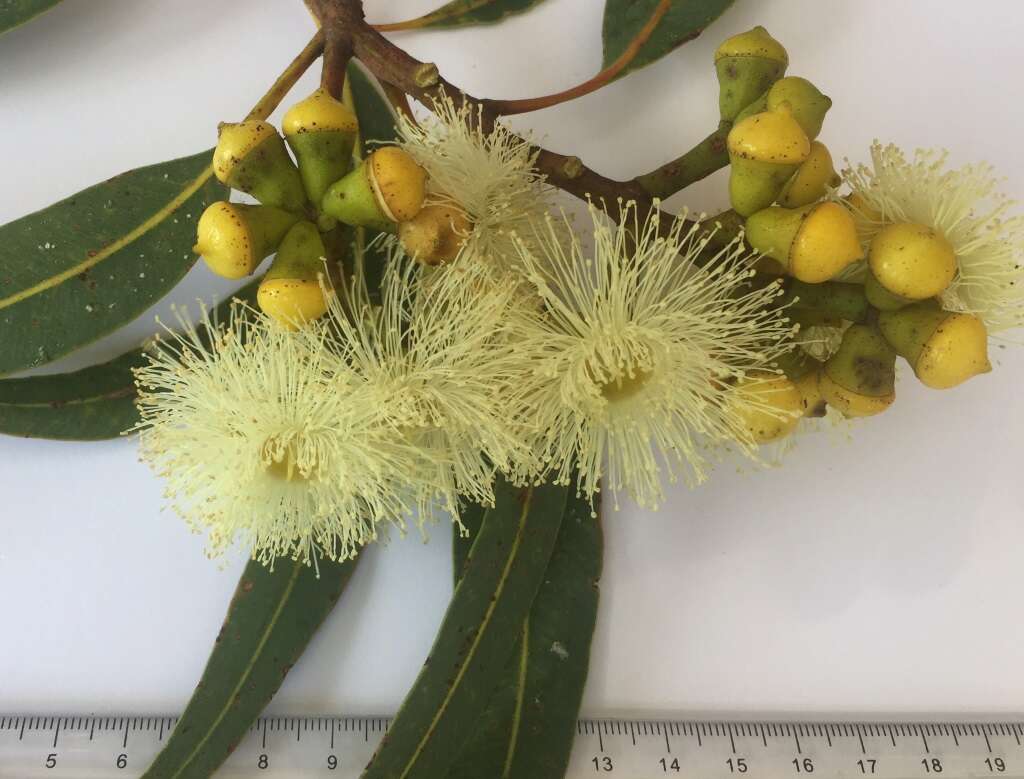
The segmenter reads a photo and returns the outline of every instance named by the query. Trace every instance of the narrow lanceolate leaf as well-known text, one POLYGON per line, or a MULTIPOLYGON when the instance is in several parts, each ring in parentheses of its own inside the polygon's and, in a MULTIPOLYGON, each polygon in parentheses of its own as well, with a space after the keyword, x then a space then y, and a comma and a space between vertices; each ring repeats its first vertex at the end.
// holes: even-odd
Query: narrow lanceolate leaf
POLYGON ((382 31, 392 30, 430 28, 445 28, 496 23, 511 15, 524 12, 540 4, 544 0, 452 0, 436 10, 417 18, 394 24, 381 26, 382 31))
MULTIPOLYGON (((650 37, 632 61, 620 72, 619 77, 654 62, 681 45, 699 36, 708 25, 716 19, 732 4, 733 0, 674 0, 670 8, 650 37)), ((659 0, 606 0, 603 24, 603 66, 607 67, 620 56, 650 18, 658 5, 659 0)))
POLYGON ((0 33, 4 32, 27 22, 58 4, 61 0, 0 0, 0 33))
POLYGON ((227 190, 212 177, 209 150, 200 154, 131 171, 94 186, 49 207, 0 227, 0 374, 45 364, 128 323, 168 292, 197 260, 192 251, 196 221, 207 204, 225 196, 227 190))
POLYGON ((437 779, 445 776, 467 735, 475 731, 515 646, 510 637, 519 632, 544 578, 565 509, 568 488, 551 485, 522 489, 501 482, 496 489, 496 507, 486 511, 430 655, 368 768, 363 779, 437 779))
MULTIPOLYGON (((144 364, 143 349, 138 347, 106 363, 69 373, 0 380, 0 433, 13 435, 64 440, 98 440, 116 437, 136 424, 139 418, 135 404, 136 390, 132 369, 144 364)), ((227 314, 232 301, 239 299, 254 304, 258 282, 252 282, 239 290, 216 308, 216 317, 223 318, 227 314)))
MULTIPOLYGON (((547 571, 516 645, 485 712, 448 773, 446 779, 476 779, 482 775, 499 779, 562 779, 568 763, 588 668, 591 642, 596 619, 603 544, 599 520, 592 517, 589 503, 571 495, 547 571)), ((469 538, 455 537, 453 557, 457 577, 480 519, 472 516, 462 518, 470 532, 469 538)))
POLYGON ((319 572, 299 561, 280 560, 272 573, 259 562, 251 561, 244 570, 200 682, 187 707, 163 750, 143 776, 152 779, 187 779, 210 776, 230 754, 278 688, 340 596, 355 567, 356 559, 340 563, 320 561, 319 572))

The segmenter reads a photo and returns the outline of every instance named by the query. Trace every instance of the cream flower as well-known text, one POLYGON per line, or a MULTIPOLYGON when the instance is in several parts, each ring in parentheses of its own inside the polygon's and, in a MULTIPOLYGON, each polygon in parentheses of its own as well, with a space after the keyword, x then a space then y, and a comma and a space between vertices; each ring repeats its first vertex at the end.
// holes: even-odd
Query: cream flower
POLYGON ((328 321, 330 347, 344 358, 363 382, 359 404, 390 429, 394 438, 403 440, 420 453, 421 471, 432 489, 416 497, 421 513, 427 514, 430 502, 438 503, 458 520, 460 496, 485 505, 493 505, 493 472, 530 458, 523 431, 525 424, 521 414, 511 416, 503 397, 522 372, 519 355, 508 346, 504 322, 515 293, 512 287, 491 284, 490 271, 474 261, 459 262, 422 275, 415 264, 393 251, 381 284, 382 306, 373 307, 356 287, 356 316, 349 315, 335 298, 328 321))
POLYGON ((998 192, 993 168, 986 164, 969 165, 957 170, 945 170, 948 155, 945 151, 917 150, 912 161, 908 161, 902 151, 891 145, 883 147, 876 142, 871 148, 872 166, 849 167, 843 175, 861 201, 854 209, 862 235, 868 240, 887 224, 898 221, 908 221, 927 225, 944 235, 956 252, 958 271, 952 283, 942 295, 942 303, 947 309, 975 314, 983 320, 991 333, 1024 325, 1024 215, 1006 216, 1014 203, 998 192))
POLYGON ((173 508, 198 531, 208 532, 210 555, 217 556, 238 538, 251 546, 253 557, 271 565, 276 557, 289 557, 315 564, 318 558, 346 559, 377 537, 379 522, 401 524, 413 508, 403 499, 402 487, 420 485, 421 457, 415 448, 390 436, 354 398, 362 379, 324 346, 324 329, 311 325, 298 334, 277 325, 270 317, 236 304, 226 325, 218 325, 205 311, 201 329, 182 321, 183 332, 158 339, 148 357, 148 364, 138 370, 141 457, 165 480, 173 508))
POLYGON ((565 482, 578 467, 578 489, 590 497, 597 491, 600 478, 616 498, 625 489, 641 505, 656 507, 663 497, 661 470, 674 482, 680 469, 691 485, 705 480, 712 446, 735 442, 751 456, 756 448, 737 411, 752 395, 736 391, 736 380, 754 371, 772 371, 771 362, 792 345, 788 322, 772 302, 780 293, 776 285, 760 288, 747 286, 753 274, 739 242, 700 259, 708 264, 699 268, 697 257, 707 250, 708 235, 679 218, 663 235, 657 209, 644 220, 633 205, 624 206, 619 227, 608 227, 608 215, 591 205, 595 245, 592 253, 585 253, 578 238, 565 250, 554 225, 536 235, 543 257, 521 246, 525 270, 546 305, 546 314, 534 316, 525 311, 512 322, 520 348, 533 354, 534 365, 517 401, 537 414, 544 450, 558 481, 565 482))
POLYGON ((433 115, 418 125, 404 116, 399 118, 400 145, 429 173, 427 203, 453 206, 465 212, 470 223, 460 255, 471 254, 482 257, 502 269, 519 259, 513 235, 529 236, 532 232, 531 225, 542 220, 552 206, 554 190, 535 169, 536 151, 524 140, 499 123, 485 133, 479 114, 475 116, 469 103, 463 101, 458 107, 450 96, 443 94, 433 103, 433 115))

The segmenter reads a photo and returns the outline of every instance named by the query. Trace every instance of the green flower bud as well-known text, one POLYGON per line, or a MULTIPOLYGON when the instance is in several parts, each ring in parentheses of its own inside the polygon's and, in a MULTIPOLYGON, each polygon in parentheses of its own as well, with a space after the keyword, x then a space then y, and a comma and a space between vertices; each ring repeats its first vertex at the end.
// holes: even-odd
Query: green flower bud
POLYGON ((788 208, 796 208, 813 203, 823 198, 831 187, 837 187, 841 180, 834 168, 832 157, 824 144, 814 140, 811 144, 809 156, 799 167, 783 188, 778 197, 778 205, 788 208))
POLYGON ((234 189, 250 194, 262 203, 300 213, 304 211, 306 198, 299 174, 287 152, 283 140, 271 124, 261 121, 254 120, 238 123, 222 123, 219 127, 218 143, 213 156, 213 169, 218 180, 234 189))
POLYGON ((271 206, 259 206, 219 201, 208 206, 197 222, 197 241, 192 251, 202 256, 211 271, 225 278, 237 279, 251 274, 262 260, 274 252, 288 230, 298 220, 295 215, 271 206))
POLYGON ((352 167, 352 153, 358 129, 357 117, 349 108, 321 88, 290 108, 283 118, 282 129, 288 144, 295 156, 302 181, 309 201, 318 205, 331 184, 343 177, 352 167))
POLYGON ((913 300, 922 300, 940 295, 949 285, 955 276, 957 265, 954 249, 940 233, 928 226, 914 223, 897 223, 886 226, 874 236, 869 249, 869 266, 877 281, 892 294, 913 300))
POLYGON ((411 220, 421 210, 425 196, 426 172, 402 149, 392 146, 379 148, 359 164, 359 166, 329 188, 322 201, 322 211, 349 225, 371 227, 379 230, 394 231, 396 223, 411 220))
POLYGON ((895 365, 896 353, 879 332, 866 325, 852 325, 846 330, 838 350, 825 362, 820 379, 821 393, 826 402, 848 417, 859 417, 875 415, 887 409, 895 401, 895 365))
POLYGON ((732 206, 741 216, 748 216, 771 205, 800 165, 810 156, 810 142, 800 126, 792 117, 789 107, 784 104, 776 110, 753 115, 736 124, 728 135, 727 144, 731 167, 729 187, 732 206))
POLYGON ((908 306, 897 311, 883 312, 879 318, 879 327, 883 335, 896 352, 907 360, 922 383, 934 389, 945 389, 954 387, 977 375, 992 371, 987 352, 988 336, 984 323, 975 315, 945 311, 931 301, 908 306))
POLYGON ((746 226, 746 239, 754 249, 780 262, 789 274, 799 280, 810 283, 820 283, 833 278, 840 272, 863 255, 853 218, 845 208, 835 202, 821 202, 795 209, 788 209, 775 206, 759 211, 748 218, 746 226))
POLYGON ((715 52, 715 65, 720 87, 719 101, 721 119, 732 122, 741 110, 764 93, 772 83, 784 73, 788 64, 788 54, 783 46, 769 34, 764 27, 758 26, 744 33, 732 37, 723 42, 715 52))
POLYGON ((328 306, 320 280, 325 271, 326 249, 318 229, 311 222, 301 221, 294 225, 285 236, 272 263, 257 292, 257 302, 262 310, 289 329, 297 329, 306 322, 317 318, 326 312, 328 306))

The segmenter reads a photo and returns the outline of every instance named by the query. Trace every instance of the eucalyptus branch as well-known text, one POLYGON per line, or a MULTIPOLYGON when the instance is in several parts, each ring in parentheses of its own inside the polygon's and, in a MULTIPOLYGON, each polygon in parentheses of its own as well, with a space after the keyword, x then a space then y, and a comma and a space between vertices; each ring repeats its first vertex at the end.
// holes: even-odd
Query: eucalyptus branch
POLYGON ((614 80, 634 59, 650 38, 671 6, 673 0, 660 0, 651 16, 622 53, 614 62, 590 79, 569 89, 548 95, 531 98, 492 101, 492 107, 499 115, 510 115, 530 112, 554 106, 594 92, 614 80))
POLYGON ((726 140, 733 123, 723 120, 717 129, 691 149, 679 157, 648 173, 636 177, 636 181, 652 196, 666 198, 722 168, 728 164, 726 140))
POLYGON ((265 120, 276 108, 313 62, 323 54, 325 37, 323 31, 319 30, 311 39, 304 48, 278 77, 265 94, 253 107, 247 115, 245 120, 265 120))

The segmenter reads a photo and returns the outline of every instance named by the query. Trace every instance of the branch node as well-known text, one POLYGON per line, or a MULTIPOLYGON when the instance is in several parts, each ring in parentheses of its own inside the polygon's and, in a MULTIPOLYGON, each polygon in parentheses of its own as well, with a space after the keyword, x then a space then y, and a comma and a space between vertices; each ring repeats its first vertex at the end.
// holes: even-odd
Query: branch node
POLYGON ((562 163, 562 172, 567 179, 575 179, 582 175, 584 171, 584 166, 580 158, 576 156, 570 156, 562 163))
POLYGON ((439 71, 435 63, 424 62, 416 66, 412 74, 414 82, 418 88, 425 89, 433 87, 438 84, 440 77, 439 71))

